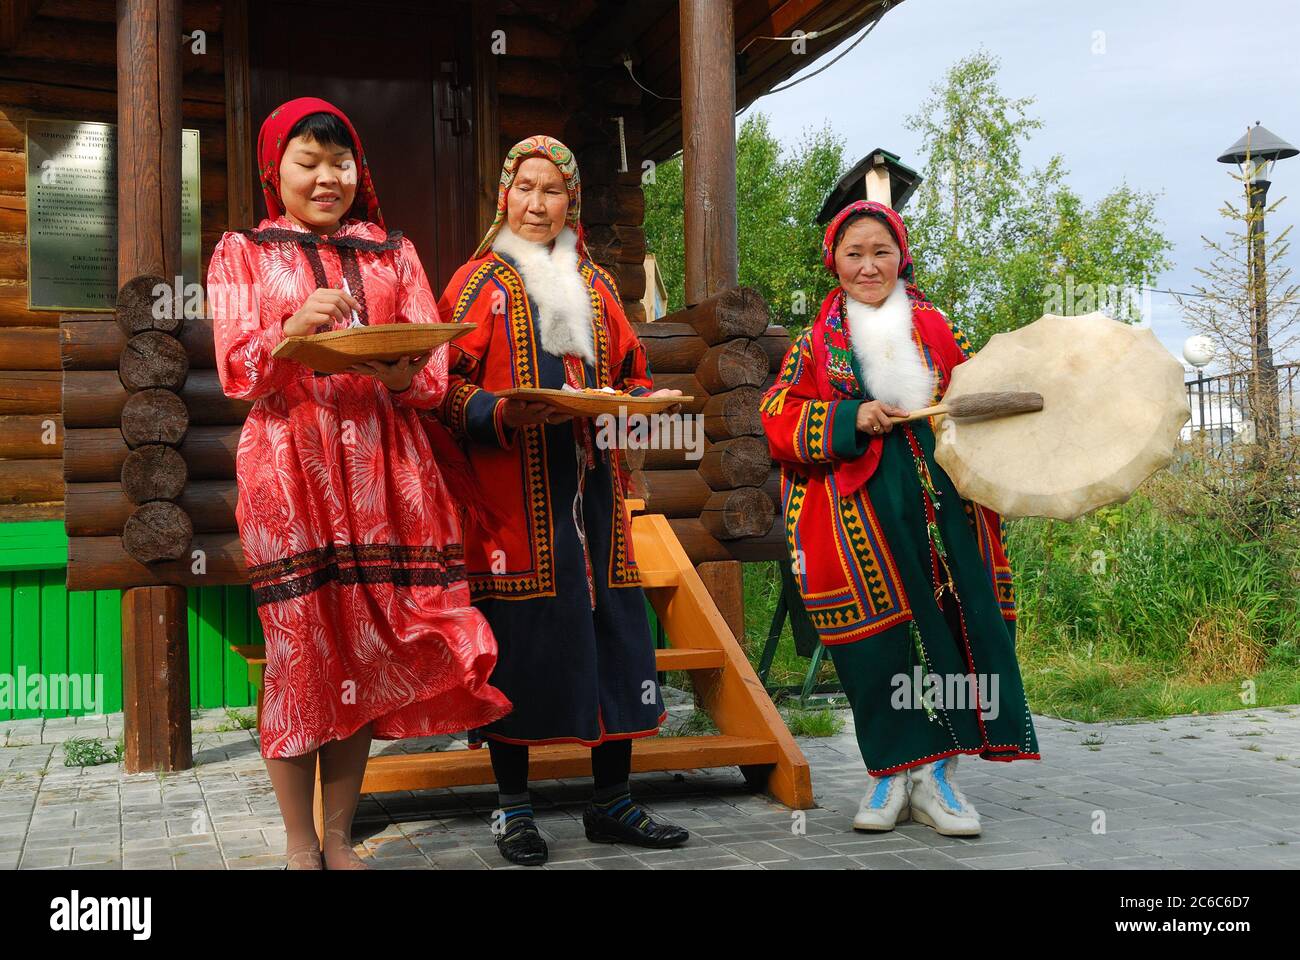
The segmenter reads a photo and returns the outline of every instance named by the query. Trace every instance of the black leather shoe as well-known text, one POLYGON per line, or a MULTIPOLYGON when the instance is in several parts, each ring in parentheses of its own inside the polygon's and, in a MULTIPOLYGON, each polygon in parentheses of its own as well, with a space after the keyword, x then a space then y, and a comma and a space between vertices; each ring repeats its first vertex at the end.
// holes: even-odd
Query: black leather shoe
POLYGON ((547 844, 535 827, 524 826, 508 834, 498 835, 494 841, 503 858, 512 863, 528 866, 539 866, 547 862, 549 852, 547 844))
POLYGON ((637 846, 662 849, 676 847, 686 843, 690 833, 684 828, 669 823, 656 821, 647 814, 634 823, 628 824, 609 815, 593 804, 589 804, 584 811, 583 819, 587 840, 596 843, 621 843, 637 846))

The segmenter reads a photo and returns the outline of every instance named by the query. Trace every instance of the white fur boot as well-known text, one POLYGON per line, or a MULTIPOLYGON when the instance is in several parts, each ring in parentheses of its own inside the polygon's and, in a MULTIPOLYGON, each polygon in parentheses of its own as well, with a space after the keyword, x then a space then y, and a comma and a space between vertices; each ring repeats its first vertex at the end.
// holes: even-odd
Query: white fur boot
POLYGON ((954 776, 958 756, 954 755, 937 761, 910 768, 908 772, 911 786, 910 801, 913 820, 930 826, 943 836, 973 836, 981 834, 980 816, 955 783, 954 776))
POLYGON ((902 772, 888 776, 868 778, 868 789, 861 802, 853 824, 854 829, 859 831, 880 832, 892 830, 897 822, 905 822, 909 819, 906 777, 902 772))

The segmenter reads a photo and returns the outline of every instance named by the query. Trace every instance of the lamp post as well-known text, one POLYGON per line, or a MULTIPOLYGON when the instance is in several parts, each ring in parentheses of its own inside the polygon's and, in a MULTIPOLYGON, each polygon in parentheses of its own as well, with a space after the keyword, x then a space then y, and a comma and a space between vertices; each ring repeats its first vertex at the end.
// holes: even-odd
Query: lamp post
POLYGON ((1278 438, 1279 406, 1275 367, 1269 342, 1264 220, 1266 198, 1275 161, 1296 156, 1300 151, 1263 127, 1258 122, 1218 158, 1219 162, 1237 164, 1245 182, 1248 207, 1247 226, 1248 275, 1253 306, 1252 315, 1252 346, 1255 389, 1251 404, 1257 423, 1257 437, 1267 445, 1278 438))

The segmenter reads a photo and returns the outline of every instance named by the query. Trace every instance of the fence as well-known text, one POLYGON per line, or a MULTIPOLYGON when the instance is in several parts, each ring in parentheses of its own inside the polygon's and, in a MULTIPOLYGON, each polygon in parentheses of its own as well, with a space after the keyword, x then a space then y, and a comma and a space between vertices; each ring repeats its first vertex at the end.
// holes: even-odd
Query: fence
MULTIPOLYGON (((102 676, 104 704, 98 713, 122 710, 121 592, 117 590, 66 591, 67 541, 62 520, 0 524, 0 689, 14 694, 17 682, 42 678, 53 684, 58 677, 102 676)), ((228 649, 230 643, 253 644, 262 643, 261 626, 247 586, 191 588, 188 592, 188 613, 191 704, 196 707, 246 706, 256 702, 244 661, 228 649)), ((90 711, 58 707, 32 708, 30 692, 17 709, 0 696, 0 720, 79 715, 90 711)))

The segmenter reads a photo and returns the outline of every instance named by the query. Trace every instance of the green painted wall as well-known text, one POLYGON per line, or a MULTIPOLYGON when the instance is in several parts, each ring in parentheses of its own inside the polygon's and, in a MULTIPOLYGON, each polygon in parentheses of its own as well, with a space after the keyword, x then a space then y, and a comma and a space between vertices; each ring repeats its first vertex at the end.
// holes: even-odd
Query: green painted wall
MULTIPOLYGON (((122 710, 120 590, 66 591, 67 538, 61 521, 0 523, 0 675, 37 674, 102 674, 106 713, 122 710)), ((263 643, 261 626, 247 586, 189 588, 188 593, 188 625, 191 705, 197 707, 248 706, 256 703, 244 661, 228 649, 231 644, 245 645, 263 643)), ((88 711, 44 710, 12 710, 0 702, 0 720, 39 716, 56 717, 88 711)))

